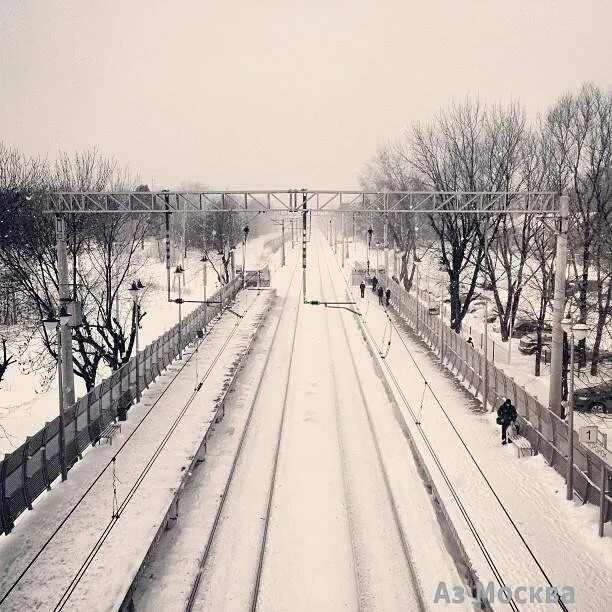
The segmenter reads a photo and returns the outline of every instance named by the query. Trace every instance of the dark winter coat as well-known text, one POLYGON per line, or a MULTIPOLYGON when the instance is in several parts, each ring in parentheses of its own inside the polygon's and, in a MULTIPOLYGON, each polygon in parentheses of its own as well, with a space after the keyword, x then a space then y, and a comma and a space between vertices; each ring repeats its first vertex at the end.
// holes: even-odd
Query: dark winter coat
POLYGON ((515 407, 511 404, 503 403, 499 408, 497 412, 499 424, 508 425, 516 420, 518 415, 515 407))
POLYGON ((382 286, 379 286, 378 291, 378 293, 377 291, 379 297, 382 298, 384 294, 384 290, 383 290, 382 286))
POLYGON ((373 291, 376 291, 376 288, 378 284, 378 279, 374 276, 372 279, 372 287, 373 291))

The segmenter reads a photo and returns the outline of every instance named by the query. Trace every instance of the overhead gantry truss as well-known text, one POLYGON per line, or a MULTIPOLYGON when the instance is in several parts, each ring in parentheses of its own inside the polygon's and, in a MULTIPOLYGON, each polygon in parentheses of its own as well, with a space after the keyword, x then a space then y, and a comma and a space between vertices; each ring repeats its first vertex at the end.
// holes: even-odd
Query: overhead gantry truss
POLYGON ((556 216, 559 211, 559 194, 552 192, 427 192, 405 191, 360 191, 289 189, 285 190, 205 191, 190 192, 182 191, 135 192, 54 192, 48 195, 47 213, 80 213, 84 214, 194 212, 249 212, 302 213, 305 204, 310 212, 342 212, 439 213, 539 214, 556 216))
MULTIPOLYGON (((198 213, 209 212, 302 214, 302 239, 303 295, 306 302, 306 229, 309 214, 365 213, 401 213, 497 215, 504 214, 531 214, 558 218, 556 259, 550 394, 549 405, 555 412, 560 413, 562 355, 562 330, 560 322, 563 317, 566 284, 567 232, 569 209, 569 197, 553 192, 502 192, 366 191, 287 189, 283 190, 230 190, 134 192, 54 192, 49 194, 45 212, 56 215, 57 228, 63 228, 64 214, 165 213, 167 227, 172 213, 198 213)), ((66 250, 59 248, 60 243, 66 243, 63 229, 58 232, 58 253, 66 250)), ((60 291, 60 299, 69 299, 67 280, 63 281, 64 296, 60 291)), ((166 240, 169 245, 169 235, 167 231, 166 240)), ((62 265, 67 270, 67 261, 62 265)))

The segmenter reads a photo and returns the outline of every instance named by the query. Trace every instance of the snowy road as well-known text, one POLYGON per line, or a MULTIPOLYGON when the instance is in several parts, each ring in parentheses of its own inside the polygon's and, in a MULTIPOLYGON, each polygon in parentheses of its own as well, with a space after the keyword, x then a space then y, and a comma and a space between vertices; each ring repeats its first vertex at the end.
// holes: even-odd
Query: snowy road
MULTIPOLYGON (((160 545, 134 597, 135 610, 367 610, 415 610, 445 607, 432 604, 439 580, 455 586, 463 582, 448 551, 428 493, 423 484, 385 389, 374 370, 372 360, 351 311, 303 304, 297 275, 293 275, 296 254, 292 255, 277 290, 284 301, 272 311, 226 415, 209 447, 209 458, 181 501, 182 520, 160 545)), ((309 299, 343 300, 341 278, 318 253, 324 246, 314 233, 308 275, 309 299)), ((472 609, 468 602, 448 609, 472 609)))

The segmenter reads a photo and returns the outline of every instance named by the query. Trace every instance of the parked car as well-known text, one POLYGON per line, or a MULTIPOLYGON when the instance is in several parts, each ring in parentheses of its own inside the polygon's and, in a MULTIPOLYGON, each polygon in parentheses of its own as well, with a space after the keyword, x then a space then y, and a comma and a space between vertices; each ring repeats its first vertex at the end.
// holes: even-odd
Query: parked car
MULTIPOLYGON (((533 333, 524 336, 520 339, 519 346, 519 351, 524 354, 528 355, 535 354, 537 347, 537 334, 533 333)), ((542 332, 542 346, 547 347, 551 345, 552 341, 552 334, 548 332, 542 332)))
POLYGON ((601 384, 575 390, 574 395, 574 408, 579 411, 586 412, 593 412, 612 413, 612 380, 601 384))
POLYGON ((492 282, 489 280, 487 280, 483 282, 478 282, 477 285, 480 288, 485 290, 486 291, 492 291, 494 287, 492 282))
POLYGON ((429 306, 428 311, 430 315, 439 315, 440 313, 440 309, 439 305, 433 305, 433 304, 429 306))
MULTIPOLYGON (((512 333, 513 338, 519 339, 526 335, 536 334, 538 327, 538 322, 531 319, 521 319, 516 321, 512 333)), ((542 326, 542 332, 548 334, 552 332, 552 326, 548 323, 544 323, 542 326)), ((499 333, 501 329, 499 324, 493 326, 493 331, 499 333)))
MULTIPOLYGON (((612 364, 612 351, 604 350, 600 350, 600 352, 597 361, 598 364, 612 364)), ((587 350, 587 361, 592 361, 593 355, 592 350, 587 350)))

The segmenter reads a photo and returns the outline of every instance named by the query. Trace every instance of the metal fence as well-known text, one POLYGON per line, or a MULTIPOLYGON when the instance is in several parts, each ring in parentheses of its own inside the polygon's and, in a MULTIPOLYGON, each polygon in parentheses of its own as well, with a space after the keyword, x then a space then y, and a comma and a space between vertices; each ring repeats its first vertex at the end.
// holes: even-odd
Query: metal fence
MULTIPOLYGON (((413 294, 407 293, 398 283, 391 283, 384 274, 380 277, 383 285, 393 287, 391 305, 408 323, 417 334, 439 355, 442 362, 471 392, 474 396, 483 399, 483 381, 485 369, 484 355, 469 344, 463 337, 452 330, 438 314, 431 314, 426 304, 418 303, 413 294)), ((569 429, 567 423, 531 395, 513 379, 489 361, 487 365, 489 385, 487 401, 495 407, 506 398, 511 398, 518 411, 521 432, 529 441, 536 453, 541 453, 556 471, 565 476, 567 472, 569 429)), ((577 433, 573 431, 574 457, 574 490, 583 502, 590 502, 600 507, 600 535, 603 523, 612 519, 612 469, 599 457, 580 444, 577 433)))
MULTIPOLYGON (((137 397, 137 391, 145 388, 156 379, 187 345, 194 341, 198 333, 217 316, 225 305, 235 297, 242 285, 242 277, 238 276, 213 295, 209 300, 217 304, 202 304, 183 319, 180 331, 178 323, 122 366, 64 412, 65 430, 66 460, 69 470, 82 456, 82 452, 91 444, 95 444, 108 424, 127 411, 137 397)), ((12 530, 16 518, 27 509, 32 509, 32 502, 46 490, 50 489, 52 483, 60 474, 59 441, 59 415, 7 456, 0 463, 0 529, 7 534, 12 530)), ((247 284, 258 277, 259 272, 247 272, 247 284)))

